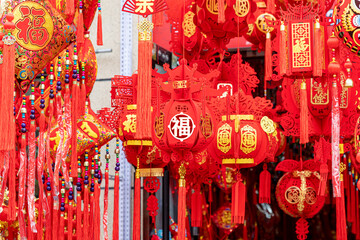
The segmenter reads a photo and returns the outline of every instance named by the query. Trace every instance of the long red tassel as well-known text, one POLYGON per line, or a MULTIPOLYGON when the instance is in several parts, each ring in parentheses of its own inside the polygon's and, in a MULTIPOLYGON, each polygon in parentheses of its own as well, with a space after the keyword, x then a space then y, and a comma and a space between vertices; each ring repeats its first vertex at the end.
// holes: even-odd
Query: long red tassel
POLYGON ((138 53, 140 57, 138 63, 138 82, 137 105, 137 116, 143 116, 137 119, 137 127, 135 135, 137 139, 151 139, 151 124, 149 124, 151 121, 151 84, 152 48, 153 46, 152 41, 139 39, 138 48, 138 53))
MULTIPOLYGON (((72 109, 71 119, 72 123, 71 122, 72 127, 71 140, 71 169, 76 169, 78 168, 77 149, 77 120, 79 116, 79 114, 77 110, 78 108, 78 104, 79 92, 80 92, 78 84, 76 79, 74 79, 72 86, 72 101, 71 105, 72 109)), ((71 177, 77 177, 77 172, 75 171, 71 171, 71 177)))
POLYGON ((9 209, 9 220, 13 221, 14 220, 16 219, 16 181, 15 164, 16 160, 15 155, 16 157, 15 151, 10 151, 10 155, 9 178, 9 205, 8 203, 9 209))
MULTIPOLYGON (((83 224, 83 228, 84 230, 88 230, 89 228, 89 195, 89 190, 87 186, 84 186, 84 209, 83 224)), ((84 231, 83 237, 84 239, 88 239, 88 234, 84 234, 86 233, 84 231)))
POLYGON ((300 94, 300 142, 301 144, 305 144, 309 142, 308 129, 308 110, 307 97, 306 82, 304 78, 301 83, 300 94))
POLYGON ((77 26, 77 43, 80 45, 84 43, 84 25, 83 14, 83 10, 81 9, 79 9, 78 23, 77 26))
POLYGON ((158 12, 160 13, 156 13, 152 15, 152 21, 155 27, 158 26, 162 26, 164 22, 164 13, 162 12, 158 12))
POLYGON ((25 238, 27 237, 26 228, 25 218, 24 214, 25 200, 25 189, 26 175, 26 171, 25 173, 27 159, 26 154, 26 138, 25 134, 22 134, 21 139, 20 157, 19 178, 19 192, 18 190, 19 206, 18 210, 19 224, 20 234, 21 238, 25 238))
POLYGON ((98 13, 97 30, 97 44, 98 46, 102 46, 103 44, 103 37, 102 24, 102 20, 101 9, 98 13))
POLYGON ((352 210, 354 211, 354 222, 353 222, 351 231, 353 234, 357 234, 358 230, 357 228, 358 224, 357 222, 359 221, 358 216, 357 205, 358 207, 358 191, 356 188, 354 191, 353 202, 353 206, 352 210))
POLYGON ((232 215, 231 213, 232 223, 238 224, 242 224, 244 223, 245 215, 245 205, 246 191, 245 184, 241 182, 243 181, 239 178, 237 182, 233 185, 232 190, 232 208, 231 206, 232 215))
POLYGON ((280 76, 282 76, 286 75, 287 63, 286 44, 287 44, 286 37, 285 26, 283 21, 281 21, 280 30, 280 35, 279 54, 279 72, 280 76))
POLYGON ((351 174, 348 174, 349 180, 349 194, 348 198, 349 202, 348 207, 348 211, 347 218, 348 216, 348 221, 354 223, 355 221, 355 188, 353 183, 352 176, 351 174))
POLYGON ((57 201, 53 201, 52 221, 52 240, 57 240, 59 235, 59 216, 60 218, 59 212, 59 208, 58 203, 55 202, 57 201))
POLYGON ((0 151, 15 151, 15 137, 16 135, 14 113, 13 107, 14 105, 13 101, 14 91, 15 62, 15 44, 14 46, 15 38, 11 33, 15 27, 15 24, 11 22, 14 18, 14 15, 9 11, 6 16, 5 31, 9 33, 4 40, 3 53, 3 62, 2 66, 5 71, 1 71, 0 88, 1 86, 0 93, 1 91, 0 102, 1 102, 0 107, 1 116, 0 121, 0 151))
POLYGON ((317 19, 315 20, 314 39, 314 59, 313 76, 316 77, 321 77, 322 75, 323 58, 322 54, 323 52, 323 48, 321 38, 321 31, 320 26, 319 19, 317 19))
POLYGON ((89 208, 89 229, 87 239, 91 240, 94 239, 96 229, 95 228, 95 207, 95 201, 94 192, 90 192, 89 203, 90 207, 89 208))
POLYGON ((332 104, 331 121, 332 119, 331 126, 331 133, 332 135, 331 140, 332 142, 331 147, 332 155, 331 153, 332 161, 332 176, 333 192, 333 196, 336 197, 341 197, 340 170, 339 172, 340 164, 340 157, 339 153, 340 151, 339 147, 340 135, 340 113, 339 102, 338 89, 336 81, 336 78, 334 77, 331 90, 332 90, 332 104))
POLYGON ((65 13, 65 14, 69 15, 73 15, 75 11, 74 4, 74 0, 67 0, 65 6, 66 4, 65 13))
POLYGON ((119 240, 119 177, 118 173, 115 174, 114 187, 114 206, 113 225, 113 239, 115 240, 119 240))
POLYGON ((217 1, 218 5, 218 23, 224 23, 225 21, 225 0, 219 0, 217 1))
POLYGON ((64 240, 64 229, 65 225, 64 214, 62 211, 60 215, 60 220, 59 227, 58 231, 55 231, 59 234, 58 237, 59 240, 64 240))
POLYGON ((325 196, 327 183, 328 173, 328 165, 326 163, 322 163, 320 166, 320 181, 319 185, 318 194, 320 196, 325 196))
POLYGON ((202 195, 200 191, 199 187, 198 187, 194 189, 194 193, 192 193, 191 200, 191 219, 192 227, 201 227, 202 223, 202 195))
POLYGON ((179 183, 178 202, 178 240, 185 240, 185 236, 186 218, 186 181, 184 178, 180 178, 182 179, 179 179, 179 183))
POLYGON ((267 81, 271 80, 272 74, 272 55, 271 40, 271 36, 270 32, 267 32, 266 34, 265 51, 265 80, 267 81))
MULTIPOLYGON (((50 209, 48 213, 46 213, 46 217, 45 230, 46 230, 45 235, 45 239, 51 239, 52 233, 52 214, 50 209)), ((47 201, 49 206, 52 206, 52 203, 51 190, 47 192, 47 201)))
MULTIPOLYGON (((78 105, 80 110, 79 111, 80 116, 84 115, 85 114, 86 102, 86 86, 84 81, 82 81, 80 89, 80 96, 79 101, 81 102, 77 103, 80 105, 78 105)), ((85 66, 85 64, 83 61, 82 63, 82 67, 84 70, 85 66)), ((81 73, 84 75, 85 75, 85 73, 81 73)))
POLYGON ((139 165, 138 163, 138 168, 136 169, 135 178, 134 201, 134 205, 133 222, 133 240, 140 240, 141 238, 141 217, 140 213, 141 209, 141 195, 140 190, 141 192, 141 187, 140 172, 139 165))
POLYGON ((341 183, 341 195, 340 197, 336 197, 336 239, 339 240, 345 240, 347 239, 346 220, 345 210, 344 193, 344 188, 342 180, 341 183))
MULTIPOLYGON (((108 234, 108 202, 109 184, 109 174, 108 170, 106 170, 105 175, 105 185, 104 200, 104 204, 103 221, 104 235, 104 239, 107 240, 109 239, 108 234)), ((114 203, 115 205, 117 204, 115 203, 114 203)))
POLYGON ((67 236, 67 240, 72 240, 73 238, 73 213, 74 209, 72 208, 74 208, 73 204, 74 206, 74 201, 71 200, 69 203, 68 210, 68 214, 67 218, 68 218, 67 230, 68 234, 67 236))
POLYGON ((81 202, 81 193, 79 192, 77 193, 76 210, 76 234, 77 240, 81 240, 82 238, 82 228, 83 230, 82 223, 82 219, 81 202))
POLYGON ((248 235, 246 221, 245 219, 243 226, 243 240, 248 240, 248 235))
POLYGON ((271 175, 267 169, 267 165, 265 162, 263 166, 263 170, 260 174, 259 187, 259 203, 266 203, 270 204, 271 198, 270 199, 271 183, 271 175))
POLYGON ((99 203, 100 199, 100 187, 97 180, 94 181, 96 181, 95 186, 95 222, 94 226, 95 232, 94 239, 96 240, 100 240, 100 205, 99 203))
POLYGON ((29 226, 31 227, 31 231, 35 233, 37 232, 35 218, 35 167, 36 169, 35 154, 36 149, 35 140, 35 130, 36 132, 35 120, 31 120, 30 127, 28 134, 28 147, 29 151, 28 168, 28 170, 27 194, 28 214, 30 223, 29 226))

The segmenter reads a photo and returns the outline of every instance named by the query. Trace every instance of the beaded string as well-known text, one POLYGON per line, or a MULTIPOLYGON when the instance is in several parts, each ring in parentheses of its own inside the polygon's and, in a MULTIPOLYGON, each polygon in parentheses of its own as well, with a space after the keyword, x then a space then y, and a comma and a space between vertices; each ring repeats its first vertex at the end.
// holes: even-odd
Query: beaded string
POLYGON ((120 165, 120 158, 119 160, 120 149, 119 138, 117 138, 116 141, 116 147, 115 151, 116 157, 116 161, 115 174, 118 175, 119 175, 120 165))
POLYGON ((45 82, 44 72, 42 71, 41 73, 40 86, 39 85, 41 97, 40 102, 40 107, 42 110, 41 109, 41 114, 45 114, 44 111, 45 106, 44 93, 45 86, 44 82, 45 82))
POLYGON ((91 176, 91 184, 90 186, 91 196, 93 196, 95 184, 95 177, 94 179, 95 171, 95 160, 98 156, 98 154, 97 145, 95 148, 95 152, 96 152, 94 156, 91 161, 91 168, 90 172, 91 176))
POLYGON ((65 190, 66 192, 65 185, 65 179, 60 177, 61 183, 61 201, 60 205, 61 217, 64 217, 65 207, 65 190))
POLYGON ((109 162, 110 158, 109 149, 109 145, 107 142, 106 147, 106 153, 105 157, 106 161, 105 172, 109 172, 109 162))
MULTIPOLYGON (((81 164, 80 155, 78 158, 78 167, 77 171, 78 173, 77 182, 77 186, 76 191, 77 189, 77 195, 80 196, 81 196, 82 187, 81 182, 81 172, 82 174, 81 168, 81 164)), ((80 204, 82 203, 78 203, 76 204, 80 204)))
POLYGON ((101 155, 100 148, 99 150, 97 144, 95 147, 96 156, 95 159, 95 175, 94 173, 95 181, 97 178, 99 185, 101 182, 100 178, 101 178, 100 170, 101 172, 100 167, 100 159, 101 155))
POLYGON ((84 182, 83 180, 84 184, 84 187, 89 187, 87 186, 89 183, 89 179, 88 172, 89 168, 88 170, 89 165, 88 158, 88 153, 86 150, 85 155, 85 160, 84 164, 85 170, 84 182))

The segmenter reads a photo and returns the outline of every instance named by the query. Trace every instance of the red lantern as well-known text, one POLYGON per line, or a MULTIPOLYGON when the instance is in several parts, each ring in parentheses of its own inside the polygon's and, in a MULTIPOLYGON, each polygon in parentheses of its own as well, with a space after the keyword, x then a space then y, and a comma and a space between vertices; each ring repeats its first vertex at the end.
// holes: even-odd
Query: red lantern
POLYGON ((276 166, 276 171, 282 171, 286 172, 279 181, 276 187, 276 198, 281 209, 287 214, 293 217, 300 218, 297 223, 296 231, 298 235, 298 239, 306 239, 306 235, 308 232, 308 225, 305 219, 310 218, 317 214, 322 208, 325 202, 325 197, 317 195, 320 181, 320 175, 319 174, 320 164, 311 159, 301 164, 302 169, 299 162, 292 160, 284 160, 276 166))

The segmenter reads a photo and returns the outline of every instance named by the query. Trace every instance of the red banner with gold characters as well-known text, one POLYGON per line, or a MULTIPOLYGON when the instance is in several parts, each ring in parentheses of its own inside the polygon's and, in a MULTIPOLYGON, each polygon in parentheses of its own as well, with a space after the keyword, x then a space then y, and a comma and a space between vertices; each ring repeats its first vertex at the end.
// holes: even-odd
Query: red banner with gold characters
POLYGON ((312 71, 312 47, 313 49, 311 38, 312 40, 312 26, 311 21, 304 21, 300 22, 290 22, 290 38, 291 48, 290 55, 291 66, 292 72, 305 72, 312 71))

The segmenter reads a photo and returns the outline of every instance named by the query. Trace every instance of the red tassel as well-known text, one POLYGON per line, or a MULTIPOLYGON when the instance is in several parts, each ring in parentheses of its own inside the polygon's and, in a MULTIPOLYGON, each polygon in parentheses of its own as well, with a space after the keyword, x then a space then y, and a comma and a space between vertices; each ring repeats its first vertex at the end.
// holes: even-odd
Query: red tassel
POLYGON ((62 211, 61 213, 60 218, 59 229, 55 232, 58 232, 59 236, 58 234, 58 239, 60 240, 64 240, 64 230, 65 224, 64 215, 62 211))
POLYGON ((321 196, 325 196, 327 183, 328 173, 329 173, 328 169, 328 165, 326 163, 322 163, 320 166, 320 182, 318 191, 318 195, 321 196))
POLYGON ((305 79, 301 82, 300 97, 300 142, 301 144, 305 144, 309 142, 308 131, 308 112, 307 95, 306 84, 305 79))
POLYGON ((94 193, 95 201, 95 211, 94 228, 95 229, 94 232, 95 232, 94 237, 95 240, 100 240, 100 206, 99 202, 100 192, 100 187, 97 180, 95 180, 95 195, 94 193))
POLYGON ((239 178, 235 185, 234 183, 232 189, 232 202, 231 213, 232 223, 237 224, 242 224, 244 223, 245 215, 245 207, 246 189, 240 178, 239 178))
POLYGON ((212 186, 212 185, 210 182, 209 187, 209 194, 208 199, 209 203, 213 202, 212 186))
POLYGON ((352 210, 355 212, 353 214, 354 218, 354 222, 353 222, 351 231, 353 234, 357 234, 358 230, 357 228, 358 224, 357 222, 359 221, 358 217, 358 213, 356 209, 357 209, 358 203, 358 190, 356 190, 354 191, 353 200, 353 205, 352 210))
POLYGON ((285 26, 283 21, 281 21, 280 30, 280 40, 279 49, 279 72, 280 76, 282 76, 286 75, 287 64, 286 43, 287 45, 286 37, 285 26))
MULTIPOLYGON (((350 191, 350 215, 351 217, 349 218, 353 220, 350 222, 355 222, 356 220, 356 215, 355 217, 356 210, 355 212, 356 206, 356 195, 355 197, 356 193, 355 185, 351 184, 350 191)), ((350 174, 350 178, 352 178, 351 176, 350 174)))
MULTIPOLYGON (((104 204, 103 221, 104 235, 104 239, 107 240, 109 239, 108 234, 108 202, 109 184, 109 174, 108 170, 106 170, 105 175, 105 185, 104 200, 104 204)), ((115 203, 114 203, 115 205, 117 204, 115 203)))
POLYGON ((341 183, 341 195, 340 197, 336 197, 336 239, 339 240, 345 240, 347 239, 346 220, 345 211, 344 192, 344 188, 342 180, 341 183))
POLYGON ((151 85, 152 55, 152 48, 153 46, 152 41, 144 40, 139 40, 138 47, 138 53, 140 57, 138 63, 138 76, 137 109, 137 116, 143 116, 138 118, 137 117, 136 132, 135 137, 138 139, 151 139, 151 85))
MULTIPOLYGON (((52 214, 50 209, 49 212, 46 213, 46 217, 45 230, 46 230, 45 235, 45 239, 51 239, 52 229, 52 223, 51 218, 52 220, 52 214)), ((47 201, 49 206, 52 206, 52 204, 51 191, 48 191, 47 194, 47 201)))
POLYGON ((57 240, 59 235, 59 209, 58 203, 54 202, 53 205, 54 203, 52 214, 52 240, 57 240))
POLYGON ((303 240, 307 239, 307 234, 309 233, 308 228, 308 223, 304 218, 300 218, 296 223, 296 227, 297 239, 299 240, 303 240))
POLYGON ((70 201, 68 208, 68 214, 67 219, 68 217, 67 232, 67 240, 72 240, 73 238, 73 211, 74 205, 73 207, 74 202, 72 201, 70 201))
POLYGON ((15 151, 10 151, 10 155, 9 178, 9 205, 8 203, 9 209, 9 220, 14 221, 16 218, 16 181, 15 164, 16 160, 15 156, 15 151))
POLYGON ((225 0, 219 0, 217 1, 218 5, 218 23, 224 23, 225 21, 225 0))
POLYGON ((178 202, 178 240, 185 240, 185 236, 186 218, 186 181, 184 178, 180 178, 182 179, 179 179, 179 183, 178 202))
POLYGON ((351 188, 353 188, 352 181, 352 179, 350 175, 346 173, 345 174, 345 178, 347 178, 348 188, 347 186, 346 197, 346 208, 347 212, 346 214, 348 223, 349 222, 353 222, 355 220, 352 218, 351 201, 351 192, 352 192, 351 188))
MULTIPOLYGON (((78 116, 81 116, 85 114, 86 98, 86 86, 84 82, 84 80, 81 85, 80 92, 80 99, 79 106, 80 110, 79 114, 81 114, 78 116)), ((85 68, 85 64, 83 61, 82 66, 83 64, 83 68, 85 68)))
POLYGON ((113 240, 119 240, 119 177, 118 173, 115 174, 114 187, 114 207, 113 224, 113 240))
POLYGON ((323 52, 323 48, 321 38, 321 31, 320 26, 319 19, 317 19, 315 20, 314 39, 314 59, 313 76, 316 77, 321 77, 322 75, 323 58, 322 54, 323 52))
POLYGON ((26 168, 27 159, 26 154, 26 138, 25 134, 22 134, 21 139, 20 157, 19 178, 19 186, 18 195, 19 201, 18 199, 19 204, 18 213, 20 234, 21 238, 25 238, 27 237, 26 228, 25 218, 24 214, 25 202, 25 192, 26 172, 25 170, 26 168))
POLYGON ((243 240, 248 240, 248 235, 247 230, 246 221, 244 221, 243 228, 243 240))
MULTIPOLYGON (((84 231, 88 231, 89 229, 89 190, 87 185, 85 185, 84 188, 84 208, 83 223, 83 227, 84 231)), ((88 233, 84 232, 83 237, 84 239, 88 239, 88 233)))
POLYGON ((29 153, 28 166, 27 170, 28 170, 27 192, 27 198, 29 222, 29 226, 31 227, 31 231, 35 233, 36 232, 37 232, 36 228, 35 215, 35 170, 36 166, 35 157, 36 146, 35 141, 35 130, 36 132, 35 120, 31 120, 30 128, 28 134, 28 145, 29 153))
POLYGON ((81 8, 79 11, 79 12, 77 28, 77 44, 80 45, 84 43, 84 29, 83 12, 81 8))
POLYGON ((263 170, 260 174, 259 189, 259 203, 266 203, 270 204, 271 198, 270 199, 271 183, 271 175, 267 169, 267 165, 265 162, 263 166, 263 170))
POLYGON ((88 236, 86 238, 90 240, 94 239, 95 233, 95 201, 94 194, 92 191, 90 194, 89 203, 90 207, 88 208, 90 209, 89 214, 89 225, 88 236))
POLYGON ((81 194, 79 191, 77 195, 76 208, 76 236, 78 240, 82 240, 82 228, 83 230, 82 223, 82 219, 81 202, 81 194))
POLYGON ((0 206, 2 206, 5 195, 5 190, 7 183, 9 165, 10 157, 10 153, 8 152, 0 152, 0 161, 3 161, 0 166, 1 166, 0 170, 2 170, 1 173, 1 178, 4 180, 0 182, 0 206))
POLYGON ((267 0, 267 12, 270 13, 274 14, 275 12, 275 4, 274 0, 267 0))
POLYGON ((265 79, 266 81, 270 81, 272 77, 272 57, 271 40, 271 36, 270 32, 267 32, 266 34, 265 51, 265 79))
POLYGON ((65 6, 66 4, 65 13, 67 15, 73 15, 75 11, 74 4, 74 0, 67 0, 65 6))
MULTIPOLYGON (((72 123, 71 144, 71 169, 77 169, 78 165, 77 150, 77 120, 79 116, 78 109, 79 88, 76 79, 73 81, 72 88, 72 103, 71 101, 72 111, 71 119, 72 123)), ((71 177, 77 177, 77 172, 75 171, 71 171, 71 177)))
POLYGON ((202 225, 202 194, 201 194, 199 186, 198 186, 194 189, 194 193, 192 193, 191 200, 191 219, 192 227, 201 227, 202 225))
POLYGON ((254 236, 254 240, 258 240, 258 226, 256 222, 255 223, 254 236))
POLYGON ((6 35, 6 40, 4 40, 3 53, 3 60, 2 69, 6 70, 1 72, 0 85, 1 89, 0 102, 1 102, 0 107, 1 116, 0 121, 0 151, 11 151, 15 150, 15 137, 16 135, 14 114, 13 111, 14 102, 13 101, 14 92, 15 60, 15 44, 14 46, 15 38, 11 34, 12 30, 15 28, 15 24, 11 22, 14 18, 14 15, 9 11, 6 16, 6 23, 4 24, 5 32, 7 32, 11 35, 6 35))
POLYGON ((162 12, 158 12, 160 13, 156 13, 152 15, 152 21, 155 27, 158 26, 162 26, 164 22, 164 13, 162 12))
POLYGON ((133 223, 133 240, 140 240, 141 238, 141 217, 140 213, 141 209, 141 192, 140 194, 141 189, 140 170, 138 167, 135 174, 136 175, 135 180, 134 199, 134 204, 133 223))
POLYGON ((103 44, 103 38, 102 23, 102 18, 101 11, 99 11, 98 14, 97 29, 97 44, 98 46, 102 46, 103 44))

